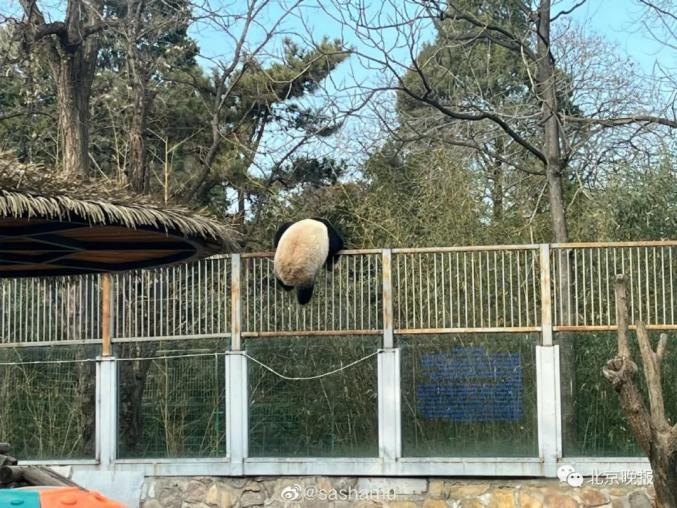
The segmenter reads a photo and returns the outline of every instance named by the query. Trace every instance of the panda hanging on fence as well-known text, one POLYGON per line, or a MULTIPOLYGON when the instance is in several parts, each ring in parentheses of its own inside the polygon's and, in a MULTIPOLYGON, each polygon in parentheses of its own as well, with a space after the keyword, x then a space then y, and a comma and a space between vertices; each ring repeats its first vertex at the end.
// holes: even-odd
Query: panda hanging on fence
POLYGON ((274 242, 275 251, 274 264, 274 272, 280 286, 287 291, 296 288, 298 304, 304 305, 308 303, 312 296, 316 277, 323 265, 330 271, 338 259, 340 250, 344 249, 344 239, 328 220, 320 218, 312 218, 294 222, 288 222, 281 225, 275 233, 274 242))

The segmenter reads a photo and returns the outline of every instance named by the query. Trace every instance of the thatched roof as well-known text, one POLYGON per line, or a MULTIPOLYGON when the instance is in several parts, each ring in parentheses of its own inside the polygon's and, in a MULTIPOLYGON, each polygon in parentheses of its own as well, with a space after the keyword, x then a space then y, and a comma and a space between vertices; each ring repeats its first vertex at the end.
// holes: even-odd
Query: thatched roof
MULTIPOLYGON (((72 244, 80 247, 80 254, 90 246, 99 252, 100 259, 103 248, 97 242, 104 240, 109 242, 109 258, 114 244, 129 253, 139 241, 151 250, 160 250, 153 242, 161 243, 165 253, 183 239, 194 247, 192 255, 186 255, 182 259, 191 259, 213 253, 231 250, 236 246, 233 231, 220 223, 180 207, 166 207, 158 204, 148 197, 135 194, 114 181, 101 179, 85 182, 55 172, 41 166, 21 164, 0 153, 0 251, 7 251, 7 238, 20 235, 25 237, 26 227, 30 226, 37 236, 48 234, 45 224, 49 224, 49 231, 59 230, 58 224, 76 224, 82 226, 80 235, 69 233, 64 235, 72 244), (102 234, 102 228, 108 228, 106 234, 102 234), (99 235, 94 234, 93 229, 99 230, 99 235)), ((129 263, 118 269, 126 269, 135 258, 131 256, 127 259, 129 263)), ((19 249, 18 242, 12 251, 14 260, 19 249)), ((0 261, 6 265, 8 258, 6 254, 0 261)), ((147 259, 141 266, 151 266, 147 259)))

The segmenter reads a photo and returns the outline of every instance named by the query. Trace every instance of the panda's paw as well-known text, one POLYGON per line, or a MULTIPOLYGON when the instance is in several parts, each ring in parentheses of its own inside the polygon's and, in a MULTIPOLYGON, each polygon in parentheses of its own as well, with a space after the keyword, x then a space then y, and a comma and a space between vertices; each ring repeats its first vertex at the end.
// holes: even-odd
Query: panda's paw
POLYGON ((297 300, 300 305, 304 305, 308 303, 312 297, 314 286, 308 287, 299 287, 297 291, 297 300))

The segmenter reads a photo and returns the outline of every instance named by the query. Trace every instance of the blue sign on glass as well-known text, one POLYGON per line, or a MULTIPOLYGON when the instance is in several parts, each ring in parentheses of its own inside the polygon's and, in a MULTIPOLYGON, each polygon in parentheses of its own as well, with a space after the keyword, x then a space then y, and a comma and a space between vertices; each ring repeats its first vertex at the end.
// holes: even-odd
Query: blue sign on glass
POLYGON ((521 355, 516 352, 502 352, 490 353, 481 347, 456 347, 451 352, 428 354, 422 355, 420 360, 421 374, 424 381, 417 384, 417 407, 420 416, 426 419, 444 419, 459 423, 508 421, 519 421, 523 415, 521 355))

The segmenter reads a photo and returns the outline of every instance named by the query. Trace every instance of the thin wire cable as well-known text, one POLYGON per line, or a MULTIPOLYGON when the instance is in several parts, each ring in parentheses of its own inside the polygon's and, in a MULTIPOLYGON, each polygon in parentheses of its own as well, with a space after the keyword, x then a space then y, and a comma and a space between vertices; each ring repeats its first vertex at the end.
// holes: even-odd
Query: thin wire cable
MULTIPOLYGON (((0 362, 0 366, 36 365, 45 364, 57 364, 80 363, 96 362, 97 358, 87 358, 83 359, 59 360, 18 361, 16 362, 0 362)), ((116 361, 136 361, 153 360, 172 359, 196 357, 201 357, 214 356, 216 357, 225 355, 225 353, 217 352, 215 353, 183 354, 179 355, 169 355, 148 357, 130 358, 115 358, 116 361)))
POLYGON ((347 369, 371 358, 381 353, 381 349, 374 352, 366 356, 333 370, 318 375, 303 377, 294 377, 286 376, 278 372, 272 368, 247 354, 246 352, 232 353, 230 354, 239 354, 256 363, 265 369, 282 379, 290 381, 302 381, 318 379, 332 375, 347 369))
MULTIPOLYGON (((299 377, 295 377, 287 376, 277 371, 268 365, 247 354, 246 352, 233 352, 229 354, 239 354, 245 357, 282 379, 290 381, 300 381, 320 379, 337 373, 352 367, 369 359, 381 353, 381 349, 367 355, 348 364, 324 373, 311 376, 299 377)), ((222 352, 204 353, 173 355, 133 358, 116 358, 115 361, 138 361, 157 360, 202 357, 208 357, 212 356, 217 358, 226 354, 222 352)), ((47 364, 89 363, 98 361, 94 358, 88 358, 86 359, 60 360, 28 361, 10 362, 0 362, 0 366, 38 365, 47 364)))

